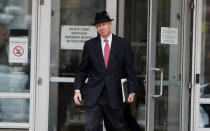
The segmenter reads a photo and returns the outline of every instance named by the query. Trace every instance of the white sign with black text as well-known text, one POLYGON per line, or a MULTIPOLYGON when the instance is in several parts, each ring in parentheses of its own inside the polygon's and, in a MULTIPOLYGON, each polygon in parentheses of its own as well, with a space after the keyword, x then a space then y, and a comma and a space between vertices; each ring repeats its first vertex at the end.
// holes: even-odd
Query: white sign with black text
POLYGON ((161 28, 161 44, 178 44, 178 29, 176 28, 162 27, 161 28))
POLYGON ((28 37, 10 37, 9 40, 9 63, 28 63, 28 37))
POLYGON ((85 41, 86 41, 97 36, 97 31, 95 27, 96 26, 76 26, 66 25, 62 25, 61 28, 61 49, 72 49, 79 50, 83 49, 83 48, 85 41))

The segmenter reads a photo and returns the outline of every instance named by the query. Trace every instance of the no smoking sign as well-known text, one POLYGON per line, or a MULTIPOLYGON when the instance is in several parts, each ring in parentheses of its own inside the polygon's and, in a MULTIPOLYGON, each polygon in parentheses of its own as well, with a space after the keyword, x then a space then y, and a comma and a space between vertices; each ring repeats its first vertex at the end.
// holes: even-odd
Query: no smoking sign
POLYGON ((10 37, 9 40, 9 63, 28 63, 28 37, 10 37))
POLYGON ((18 57, 20 57, 24 54, 24 50, 22 46, 15 46, 15 48, 13 50, 13 54, 18 57))

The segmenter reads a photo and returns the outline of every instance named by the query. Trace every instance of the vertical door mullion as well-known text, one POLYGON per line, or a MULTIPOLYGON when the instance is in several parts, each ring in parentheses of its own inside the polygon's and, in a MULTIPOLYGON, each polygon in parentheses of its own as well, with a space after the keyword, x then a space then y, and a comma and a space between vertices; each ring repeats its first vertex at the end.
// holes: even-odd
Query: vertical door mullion
POLYGON ((113 22, 112 20, 112 25, 111 29, 112 33, 116 34, 116 31, 117 27, 116 29, 117 25, 116 27, 117 19, 117 0, 106 0, 106 9, 108 12, 111 18, 115 20, 113 22))
POLYGON ((199 119, 200 113, 199 109, 200 105, 199 101, 200 99, 200 83, 196 83, 196 74, 201 74, 201 53, 201 47, 202 39, 201 41, 202 23, 202 0, 196 0, 194 1, 195 7, 196 7, 194 11, 193 33, 193 43, 192 68, 192 85, 191 106, 191 130, 194 131, 199 131, 199 119))
POLYGON ((123 37, 124 37, 124 24, 125 20, 124 22, 125 16, 125 0, 121 0, 118 4, 118 31, 117 29, 118 36, 123 37))
POLYGON ((48 131, 48 123, 49 103, 49 81, 50 61, 50 45, 51 25, 51 0, 45 0, 43 4, 39 5, 38 18, 38 38, 37 57, 37 74, 36 81, 37 79, 36 86, 36 109, 35 126, 35 130, 33 131, 48 131), (38 82, 39 80, 39 84, 38 86, 38 82))
POLYGON ((30 98, 29 119, 30 127, 29 131, 35 131, 35 100, 36 78, 36 74, 37 70, 36 71, 37 55, 37 32, 38 16, 38 1, 36 0, 32 0, 32 26, 31 48, 31 60, 30 81, 30 94, 33 96, 30 98))
POLYGON ((196 107, 194 103, 195 103, 196 98, 195 97, 195 77, 194 79, 195 73, 195 55, 196 57, 195 51, 196 47, 195 49, 196 37, 196 27, 197 23, 196 25, 197 8, 197 4, 196 0, 194 0, 194 3, 193 3, 195 6, 196 7, 193 12, 193 38, 192 53, 192 64, 191 73, 192 71, 191 75, 192 73, 191 78, 192 87, 191 96, 191 118, 190 122, 191 120, 190 130, 194 131, 192 130, 196 129, 194 121, 195 121, 195 108, 196 110, 195 106, 196 107))
POLYGON ((148 42, 149 42, 147 51, 147 71, 148 75, 147 80, 147 99, 146 112, 147 110, 146 117, 146 127, 148 131, 154 131, 154 114, 155 102, 151 95, 153 95, 155 91, 154 92, 155 84, 155 74, 156 73, 152 72, 151 68, 155 68, 156 54, 156 28, 157 22, 156 24, 157 16, 156 14, 157 10, 157 1, 155 0, 150 0, 149 5, 148 18, 149 22, 148 27, 149 25, 148 29, 149 33, 148 34, 148 42))
MULTIPOLYGON (((196 55, 195 57, 196 61, 195 59, 196 62, 195 67, 196 65, 195 69, 195 73, 197 73, 193 76, 196 77, 196 74, 201 74, 201 55, 202 51, 201 53, 202 40, 201 36, 202 28, 202 0, 198 0, 197 7, 198 7, 197 10, 197 29, 196 34, 197 32, 196 37, 197 37, 195 45, 196 49, 195 51, 196 55)), ((195 124, 196 126, 196 131, 199 131, 200 119, 199 120, 200 112, 199 108, 200 106, 200 83, 195 83, 195 92, 196 98, 195 96, 196 100, 195 102, 196 106, 196 112, 195 110, 196 119, 195 124)), ((200 79, 199 81, 201 82, 200 79)))

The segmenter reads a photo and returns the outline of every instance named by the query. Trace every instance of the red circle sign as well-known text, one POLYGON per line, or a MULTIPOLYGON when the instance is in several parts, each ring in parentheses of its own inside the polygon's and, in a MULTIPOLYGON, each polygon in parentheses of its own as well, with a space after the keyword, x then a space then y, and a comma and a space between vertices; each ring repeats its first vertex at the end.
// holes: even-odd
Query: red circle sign
POLYGON ((24 54, 24 50, 23 47, 20 46, 16 46, 13 50, 13 54, 18 57, 20 57, 24 54))

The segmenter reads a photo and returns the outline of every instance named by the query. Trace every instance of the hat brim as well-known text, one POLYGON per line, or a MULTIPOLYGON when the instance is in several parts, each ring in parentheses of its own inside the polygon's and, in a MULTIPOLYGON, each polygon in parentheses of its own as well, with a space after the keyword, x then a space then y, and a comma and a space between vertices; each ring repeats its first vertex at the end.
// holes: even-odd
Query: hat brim
POLYGON ((92 24, 92 25, 96 25, 96 24, 105 22, 112 21, 115 19, 101 19, 99 20, 92 24))

